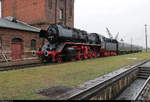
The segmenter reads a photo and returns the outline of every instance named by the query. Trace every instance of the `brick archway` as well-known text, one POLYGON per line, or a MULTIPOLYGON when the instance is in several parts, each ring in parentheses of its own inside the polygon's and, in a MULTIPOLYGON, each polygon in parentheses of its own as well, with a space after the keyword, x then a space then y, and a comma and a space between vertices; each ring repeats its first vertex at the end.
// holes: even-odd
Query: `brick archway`
POLYGON ((15 38, 13 39, 12 40, 12 60, 21 60, 22 58, 22 53, 23 43, 22 45, 23 41, 23 40, 19 38, 15 38))

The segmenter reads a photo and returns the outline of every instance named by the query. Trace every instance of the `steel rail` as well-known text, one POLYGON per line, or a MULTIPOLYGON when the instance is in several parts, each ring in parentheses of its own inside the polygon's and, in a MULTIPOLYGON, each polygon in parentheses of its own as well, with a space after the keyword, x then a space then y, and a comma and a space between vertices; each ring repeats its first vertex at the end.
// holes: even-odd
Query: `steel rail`
POLYGON ((47 63, 46 64, 40 63, 33 63, 29 64, 23 64, 19 65, 5 66, 1 66, 0 68, 0 72, 4 71, 17 70, 21 69, 30 68, 41 66, 53 65, 55 64, 51 64, 47 63))
POLYGON ((141 95, 144 90, 149 82, 150 82, 150 75, 149 77, 144 84, 138 93, 135 97, 134 100, 138 100, 138 99, 141 95))
MULTIPOLYGON (((67 63, 71 63, 71 61, 66 61, 68 62, 56 63, 37 63, 23 64, 16 65, 4 66, 0 66, 0 72, 4 71, 17 70, 21 69, 30 68, 42 66, 54 65, 67 63)), ((90 60, 92 59, 87 59, 90 60)), ((79 61, 78 59, 77 61, 79 61)))

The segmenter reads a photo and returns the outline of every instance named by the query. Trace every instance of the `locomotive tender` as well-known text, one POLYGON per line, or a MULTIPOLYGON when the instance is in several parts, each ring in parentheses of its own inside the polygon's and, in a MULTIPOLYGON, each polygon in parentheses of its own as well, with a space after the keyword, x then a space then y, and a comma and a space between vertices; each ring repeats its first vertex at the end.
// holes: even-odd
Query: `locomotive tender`
POLYGON ((35 54, 38 55, 43 62, 56 62, 60 63, 63 61, 73 60, 72 61, 78 60, 89 59, 98 57, 103 56, 114 56, 114 55, 130 53, 140 52, 142 51, 142 47, 128 44, 119 42, 118 41, 114 39, 110 39, 103 36, 99 34, 95 33, 88 33, 85 31, 73 28, 66 27, 60 24, 51 24, 48 29, 47 31, 41 30, 40 34, 40 38, 48 39, 47 40, 47 42, 37 51, 32 53, 35 55, 35 54))

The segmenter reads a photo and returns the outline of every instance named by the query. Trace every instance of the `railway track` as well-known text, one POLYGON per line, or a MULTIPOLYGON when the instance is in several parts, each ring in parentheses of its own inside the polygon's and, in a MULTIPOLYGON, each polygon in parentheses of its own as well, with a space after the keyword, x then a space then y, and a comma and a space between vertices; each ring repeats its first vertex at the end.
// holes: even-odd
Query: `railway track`
POLYGON ((30 68, 41 66, 53 65, 55 64, 49 63, 33 63, 31 64, 24 64, 18 65, 6 66, 2 66, 0 67, 0 71, 4 71, 17 70, 21 69, 30 68))
POLYGON ((141 66, 139 66, 139 71, 137 77, 137 78, 124 92, 119 96, 117 100, 123 99, 126 100, 149 100, 150 98, 148 97, 150 93, 150 62, 147 63, 141 66))
POLYGON ((149 94, 150 88, 150 84, 149 86, 150 80, 150 76, 145 82, 138 93, 137 94, 134 99, 135 100, 149 100, 147 96, 147 98, 144 98, 149 94))
MULTIPOLYGON (((57 63, 36 63, 24 64, 14 65, 4 66, 0 66, 0 72, 5 71, 17 70, 22 69, 30 68, 42 66, 54 65, 67 63, 71 63, 71 61, 65 61, 67 62, 57 63)), ((92 59, 87 59, 90 60, 92 59)))
MULTIPOLYGON (((23 64, 14 65, 4 66, 0 66, 0 72, 3 71, 17 70, 21 69, 30 68, 41 66, 55 65, 59 64, 70 63, 73 61, 64 61, 66 62, 58 63, 39 63, 35 62, 37 63, 23 64)), ((89 60, 93 60, 91 59, 86 59, 89 60)), ((75 61, 79 61, 81 60, 77 60, 75 61)), ((101 58, 103 58, 102 56, 101 58)))

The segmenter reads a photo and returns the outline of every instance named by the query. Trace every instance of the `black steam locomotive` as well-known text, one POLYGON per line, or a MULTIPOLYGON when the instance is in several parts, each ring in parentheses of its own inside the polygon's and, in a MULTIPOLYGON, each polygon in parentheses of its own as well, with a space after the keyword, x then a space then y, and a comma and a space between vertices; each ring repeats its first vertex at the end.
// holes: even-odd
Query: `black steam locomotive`
POLYGON ((72 61, 78 60, 89 59, 98 57, 103 56, 112 56, 120 54, 124 54, 131 53, 140 52, 142 51, 142 47, 128 44, 119 42, 118 41, 114 39, 110 39, 103 36, 99 34, 95 33, 88 33, 85 31, 73 28, 66 27, 60 24, 54 24, 50 25, 47 31, 41 30, 40 34, 40 38, 47 39, 47 42, 37 51, 33 53, 34 55, 37 54, 43 62, 56 62, 60 63, 63 61, 73 60, 72 61))

